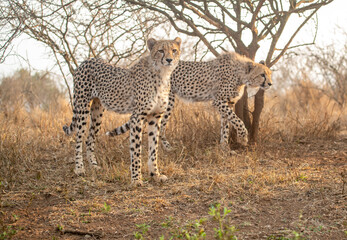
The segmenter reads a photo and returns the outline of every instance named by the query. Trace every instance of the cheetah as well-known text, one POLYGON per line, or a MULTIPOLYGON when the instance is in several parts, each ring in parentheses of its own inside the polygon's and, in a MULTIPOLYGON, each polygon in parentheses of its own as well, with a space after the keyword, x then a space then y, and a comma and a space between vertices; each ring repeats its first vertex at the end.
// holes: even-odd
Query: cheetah
MULTIPOLYGON (((191 102, 199 102, 212 101, 213 106, 217 108, 221 116, 221 145, 225 147, 228 145, 228 131, 230 122, 237 132, 237 141, 242 145, 246 146, 248 142, 248 132, 243 122, 233 111, 235 105, 242 96, 244 91, 245 85, 252 88, 259 87, 266 90, 272 85, 271 76, 272 72, 263 62, 257 63, 246 57, 233 52, 227 52, 210 61, 202 62, 180 61, 178 65, 171 76, 171 89, 169 97, 169 103, 163 118, 160 136, 164 149, 168 150, 172 149, 170 144, 167 140, 165 134, 165 128, 174 105, 175 99, 175 95, 184 100, 191 102)), ((126 132, 129 128, 131 122, 128 122, 123 125, 108 132, 107 135, 112 136, 118 135, 126 132)))
POLYGON ((74 73, 74 88, 73 115, 71 124, 63 127, 64 132, 69 135, 76 131, 75 164, 74 172, 78 175, 85 174, 82 153, 83 138, 86 132, 86 128, 88 113, 90 116, 89 133, 86 142, 86 155, 89 162, 94 168, 99 168, 94 153, 95 138, 99 131, 104 109, 111 110, 120 114, 131 113, 131 118, 129 124, 130 134, 131 182, 135 185, 141 185, 141 150, 142 132, 144 120, 148 121, 148 138, 149 146, 148 167, 150 175, 157 181, 166 181, 167 177, 159 173, 157 162, 157 156, 159 129, 161 122, 162 116, 168 106, 168 101, 170 89, 170 76, 179 62, 181 39, 178 37, 173 40, 156 40, 152 38, 147 41, 147 45, 150 52, 148 56, 141 58, 135 65, 128 69, 113 66, 100 59, 93 58, 83 62, 74 73))

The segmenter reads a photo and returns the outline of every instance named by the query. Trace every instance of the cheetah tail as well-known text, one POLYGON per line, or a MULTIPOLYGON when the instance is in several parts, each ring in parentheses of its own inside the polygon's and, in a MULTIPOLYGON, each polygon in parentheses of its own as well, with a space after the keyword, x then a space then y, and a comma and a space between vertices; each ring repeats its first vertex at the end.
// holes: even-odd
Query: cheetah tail
POLYGON ((106 132, 106 135, 111 136, 111 137, 123 134, 129 130, 130 128, 130 121, 127 122, 121 126, 116 128, 111 131, 106 132))
POLYGON ((63 127, 63 131, 64 131, 66 135, 70 135, 75 132, 76 128, 76 119, 77 118, 73 117, 70 126, 64 125, 63 127))

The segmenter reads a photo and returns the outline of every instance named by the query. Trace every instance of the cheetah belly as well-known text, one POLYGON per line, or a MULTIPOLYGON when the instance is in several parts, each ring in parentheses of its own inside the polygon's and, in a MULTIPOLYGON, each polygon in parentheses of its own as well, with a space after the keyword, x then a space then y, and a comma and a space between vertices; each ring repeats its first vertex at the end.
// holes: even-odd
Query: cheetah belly
POLYGON ((172 89, 173 91, 178 97, 186 102, 203 102, 212 100, 213 97, 217 91, 217 87, 213 85, 211 80, 208 79, 204 81, 187 82, 181 81, 173 83, 172 89))
POLYGON ((132 113, 134 107, 133 104, 133 98, 134 97, 129 94, 116 94, 112 95, 102 95, 99 97, 101 101, 103 106, 108 110, 109 110, 122 114, 132 113))

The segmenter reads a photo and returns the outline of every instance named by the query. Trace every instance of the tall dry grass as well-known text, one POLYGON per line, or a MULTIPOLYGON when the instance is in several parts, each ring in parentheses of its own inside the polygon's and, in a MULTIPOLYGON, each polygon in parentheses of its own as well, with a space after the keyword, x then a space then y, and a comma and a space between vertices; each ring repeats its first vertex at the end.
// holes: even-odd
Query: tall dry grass
POLYGON ((263 113, 261 132, 261 141, 305 141, 305 140, 334 138, 343 130, 347 128, 346 107, 341 106, 315 88, 311 82, 301 82, 300 87, 296 85, 285 92, 281 94, 274 92, 267 97, 266 102, 266 106, 263 113))
POLYGON ((0 112, 0 177, 3 185, 13 188, 20 184, 26 184, 27 175, 37 174, 32 171, 38 161, 44 161, 56 157, 60 149, 64 149, 69 141, 62 133, 61 128, 67 113, 71 111, 65 101, 61 100, 59 104, 55 105, 47 111, 44 111, 38 107, 29 112, 21 105, 14 106, 0 112))
MULTIPOLYGON (((0 179, 3 186, 13 189, 28 184, 33 184, 38 177, 55 175, 49 171, 62 171, 56 166, 69 164, 72 174, 74 151, 74 137, 65 136, 62 130, 63 125, 70 122, 72 113, 69 103, 61 99, 56 104, 45 111, 37 107, 29 112, 21 105, 3 109, 0 113, 0 179)), ((262 117, 260 137, 258 146, 260 149, 262 144, 275 144, 282 142, 303 141, 320 138, 334 138, 341 130, 346 128, 346 109, 339 108, 329 99, 313 89, 293 88, 280 95, 273 92, 267 99, 262 117)), ((218 112, 207 103, 189 104, 178 101, 168 125, 167 132, 167 137, 175 148, 174 152, 168 153, 160 151, 161 164, 168 166, 166 170, 170 173, 170 168, 185 168, 179 163, 184 160, 190 166, 196 166, 202 161, 209 163, 215 161, 219 154, 220 124, 220 118, 218 112)), ((128 183, 128 162, 129 158, 128 141, 128 134, 114 138, 105 137, 105 132, 126 122, 129 116, 107 112, 103 120, 102 129, 97 142, 96 152, 97 158, 103 169, 103 180, 108 181, 120 180, 128 183)), ((143 152, 146 157, 146 136, 144 136, 143 152)))

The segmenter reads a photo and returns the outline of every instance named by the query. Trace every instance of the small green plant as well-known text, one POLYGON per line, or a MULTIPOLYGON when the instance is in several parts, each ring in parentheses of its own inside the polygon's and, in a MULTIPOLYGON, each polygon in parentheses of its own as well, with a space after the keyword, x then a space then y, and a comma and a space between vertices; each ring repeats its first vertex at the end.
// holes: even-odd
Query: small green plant
POLYGON ((61 232, 62 232, 64 228, 63 227, 62 225, 58 224, 57 226, 57 230, 61 232))
POLYGON ((184 226, 183 228, 179 228, 178 231, 175 232, 172 237, 173 239, 180 238, 178 239, 197 240, 204 239, 206 238, 206 234, 204 229, 203 226, 207 219, 203 218, 202 219, 196 220, 192 223, 190 223, 184 226))
POLYGON ((13 213, 12 216, 14 222, 18 221, 19 220, 19 216, 13 213))
MULTIPOLYGON (((207 220, 206 218, 202 218, 194 221, 193 222, 189 222, 182 227, 178 226, 178 224, 174 222, 174 221, 173 217, 169 216, 165 221, 165 222, 161 223, 161 226, 166 229, 166 232, 170 231, 170 235, 168 239, 170 240, 175 239, 199 240, 206 239, 206 235, 204 227, 204 225, 207 220)), ((163 234, 159 239, 160 240, 165 240, 165 238, 163 234)))
POLYGON ((11 227, 13 226, 8 226, 4 228, 0 234, 0 240, 4 240, 11 239, 17 232, 17 230, 13 228, 11 227))
POLYGON ((307 176, 302 173, 297 177, 297 179, 295 180, 300 181, 306 182, 307 180, 307 176))
POLYGON ((305 240, 306 238, 302 236, 302 234, 295 231, 294 231, 291 233, 295 236, 291 239, 296 240, 305 240))
POLYGON ((166 222, 161 223, 161 225, 163 228, 167 228, 172 227, 173 223, 173 218, 174 217, 170 216, 164 221, 166 222))
POLYGON ((138 224, 135 226, 141 230, 141 232, 135 232, 134 235, 135 239, 141 239, 141 240, 145 239, 145 235, 146 235, 150 227, 150 226, 145 223, 141 224, 138 224))
POLYGON ((217 205, 210 208, 209 215, 212 216, 214 220, 218 222, 218 228, 214 228, 215 234, 215 238, 219 240, 225 240, 223 239, 230 240, 235 240, 238 238, 234 235, 237 230, 235 226, 228 226, 226 223, 226 219, 227 215, 232 211, 225 207, 222 209, 220 204, 215 204, 217 205))
MULTIPOLYGON (((185 224, 175 222, 173 217, 169 216, 165 221, 160 224, 165 230, 166 234, 159 237, 159 240, 165 240, 165 236, 169 240, 177 239, 196 240, 201 240, 206 239, 206 234, 205 227, 211 226, 211 224, 207 224, 207 222, 211 221, 211 218, 203 218, 193 221, 191 221, 185 224), (166 233, 170 233, 168 237, 166 233)), ((235 233, 237 230, 235 226, 228 225, 227 220, 227 215, 232 211, 225 207, 222 209, 220 204, 212 204, 209 210, 209 215, 213 217, 212 220, 218 222, 218 228, 214 228, 215 234, 215 239, 222 240, 237 240, 235 233)), ((145 239, 145 238, 150 226, 146 224, 135 225, 142 231, 135 232, 134 235, 135 239, 145 239)))
POLYGON ((110 211, 111 210, 111 206, 109 205, 105 202, 104 203, 104 207, 103 205, 102 211, 106 213, 110 211))

